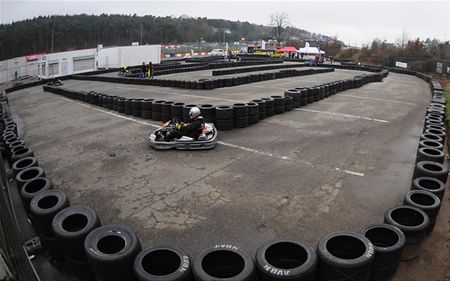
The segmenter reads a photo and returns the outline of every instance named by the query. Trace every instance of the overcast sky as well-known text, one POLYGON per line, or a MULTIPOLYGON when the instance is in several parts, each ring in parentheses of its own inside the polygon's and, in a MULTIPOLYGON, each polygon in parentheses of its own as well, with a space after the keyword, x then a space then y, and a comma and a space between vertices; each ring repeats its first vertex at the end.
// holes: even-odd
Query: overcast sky
POLYGON ((375 38, 395 43, 404 29, 409 38, 437 38, 441 40, 449 40, 450 34, 450 1, 330 1, 215 1, 151 1, 102 1, 90 0, 76 1, 0 0, 0 23, 9 23, 41 15, 72 14, 98 14, 105 13, 168 16, 176 16, 187 15, 197 17, 219 18, 244 21, 267 25, 270 21, 270 15, 276 12, 287 12, 292 26, 331 36, 336 36, 344 42, 360 46, 371 41, 375 38))

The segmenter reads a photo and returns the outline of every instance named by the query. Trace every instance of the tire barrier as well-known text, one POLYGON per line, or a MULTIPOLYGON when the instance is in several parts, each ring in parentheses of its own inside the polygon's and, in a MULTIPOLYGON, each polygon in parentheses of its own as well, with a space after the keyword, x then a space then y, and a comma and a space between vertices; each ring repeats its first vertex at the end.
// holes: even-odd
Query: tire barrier
POLYGON ((215 123, 215 109, 214 105, 208 104, 202 104, 204 105, 200 105, 199 108, 201 111, 203 119, 204 117, 204 122, 211 123, 215 123))
POLYGON ((36 166, 34 167, 30 167, 22 170, 16 175, 15 179, 18 190, 20 191, 26 183, 37 178, 45 177, 45 171, 41 168, 36 166))
POLYGON ((237 104, 233 104, 234 112, 234 128, 244 128, 249 126, 249 108, 247 104, 243 103, 235 103, 237 104))
POLYGON ((193 281, 191 260, 185 252, 179 248, 167 246, 159 246, 157 247, 149 248, 142 251, 135 257, 133 268, 135 274, 139 281, 193 281))
POLYGON ((183 108, 185 104, 185 103, 176 102, 171 105, 171 112, 172 118, 175 118, 179 120, 183 120, 183 108))
POLYGON ((369 280, 378 281, 386 281, 391 279, 395 274, 400 263, 401 256, 406 240, 405 236, 401 230, 393 225, 383 224, 379 225, 372 225, 365 227, 362 231, 362 235, 366 237, 374 245, 375 255, 370 272, 370 276, 369 280))
POLYGON ((234 111, 232 106, 228 106, 226 105, 224 106, 217 106, 215 109, 216 126, 219 131, 225 131, 233 129, 234 125, 234 111))
POLYGON ((341 231, 329 234, 322 238, 317 245, 318 263, 318 280, 324 281, 341 280, 346 280, 363 281, 368 280, 370 274, 370 270, 374 257, 374 247, 370 241, 362 235, 357 233, 341 231))
POLYGON ((422 190, 413 190, 408 192, 405 197, 403 203, 405 205, 412 206, 420 209, 425 212, 428 216, 429 220, 429 225, 426 231, 430 232, 433 230, 436 220, 436 218, 440 209, 441 204, 441 200, 434 194, 430 192, 422 190))
POLYGON ((139 117, 141 117, 142 113, 142 103, 143 99, 132 99, 131 102, 132 116, 139 117))
POLYGON ((50 189, 50 190, 43 191, 33 197, 30 203, 30 212, 32 216, 32 223, 39 235, 43 248, 48 252, 52 259, 61 261, 64 260, 64 255, 60 249, 52 230, 52 221, 55 215, 60 211, 70 206, 69 201, 65 193, 59 190, 54 190, 50 189))
POLYGON ((254 260, 244 251, 236 246, 223 244, 224 245, 217 245, 203 250, 194 258, 193 265, 193 274, 196 281, 224 280, 243 281, 256 281, 254 260))
POLYGON ((441 164, 443 164, 445 156, 444 152, 439 149, 430 147, 421 147, 423 148, 419 148, 417 154, 416 159, 416 163, 422 161, 432 161, 437 162, 441 164))
POLYGON ((174 103, 173 101, 167 101, 161 104, 161 120, 162 122, 166 122, 172 119, 171 108, 174 103))
MULTIPOLYGON (((336 276, 353 280, 387 280, 394 274, 397 267, 400 254, 404 260, 416 256, 411 250, 418 247, 428 231, 432 231, 432 226, 439 211, 440 201, 445 191, 444 176, 446 169, 440 162, 418 159, 410 192, 405 195, 404 205, 387 210, 385 214, 385 224, 366 227, 362 236, 349 232, 332 233, 323 238, 317 246, 319 280, 330 280, 336 276), (350 266, 342 269, 342 261, 350 260, 350 266), (401 253, 402 233, 404 237, 404 251, 401 253), (371 262, 370 276, 366 274, 371 262), (362 271, 356 272, 356 267, 362 271)), ((90 270, 82 256, 74 250, 67 254, 67 249, 79 244, 80 240, 90 245, 82 236, 87 237, 99 229, 100 221, 93 211, 86 211, 86 207, 70 207, 66 196, 61 191, 48 189, 36 193, 30 203, 30 211, 34 225, 40 235, 43 246, 49 251, 59 251, 71 265, 78 268, 90 270), (81 208, 86 212, 75 210, 81 208), (59 231, 55 224, 60 226, 59 231), (62 235, 58 232, 67 232, 62 235)), ((193 272, 197 280, 223 279, 242 280, 256 280, 254 261, 238 248, 231 245, 218 245, 201 252, 194 260, 193 272)), ((257 274, 268 278, 259 280, 286 280, 278 270, 289 270, 289 275, 305 263, 304 247, 289 244, 286 248, 287 239, 269 243, 263 256, 268 263, 262 267, 257 254, 257 274), (275 273, 274 277, 266 273, 275 273)), ((183 253, 176 258, 169 257, 177 256, 154 250, 163 248, 173 252, 178 252, 169 247, 156 247, 142 255, 139 263, 135 257, 132 268, 140 280, 154 280, 139 276, 137 267, 142 266, 142 271, 151 274, 156 267, 156 273, 162 275, 160 269, 168 273, 162 280, 169 280, 171 272, 179 272, 190 267, 189 257, 183 253)), ((360 76, 359 80, 333 83, 288 91, 283 98, 285 111, 304 101, 325 98, 347 87, 358 87, 364 83, 364 78, 360 76)), ((428 149, 441 151, 445 138, 445 128, 439 124, 445 107, 433 105, 428 111, 421 140, 422 145, 417 151, 428 149)), ((23 189, 39 180, 34 177, 40 172, 35 157, 24 157, 14 163, 16 178, 22 179, 23 189)), ((78 99, 119 111, 121 106, 120 97, 66 90, 66 94, 78 99)), ((259 120, 270 103, 274 114, 276 105, 280 106, 279 97, 267 98, 236 106, 240 116, 242 107, 247 107, 249 123, 252 116, 258 115, 259 120)), ((13 121, 3 119, 0 123, 2 143, 8 142, 12 149, 23 149, 24 143, 17 137, 17 126, 13 125, 13 121)), ((100 252, 111 255, 120 253, 124 243, 118 238, 106 238, 105 245, 97 247, 100 252)), ((215 117, 227 118, 233 122, 235 118, 235 106, 215 107, 208 105, 207 109, 213 107, 215 117)), ((183 104, 170 103, 170 112, 183 113, 183 104)), ((105 266, 101 260, 101 265, 91 266, 101 279, 98 267, 105 266)), ((89 238, 99 246, 101 239, 89 238)), ((186 278, 174 280, 192 280, 192 275, 186 278)), ((141 117, 144 102, 141 101, 141 117)), ((310 280, 297 278, 289 280, 310 280)))
POLYGON ((98 280, 112 281, 135 280, 133 269, 134 259, 141 250, 141 245, 139 240, 135 233, 128 227, 123 225, 112 224, 99 227, 90 232, 87 236, 84 242, 84 249, 89 264, 98 280))
POLYGON ((89 207, 83 206, 71 206, 73 207, 68 207, 62 210, 54 216, 52 223, 52 229, 58 244, 66 260, 86 262, 86 255, 84 249, 84 241, 87 235, 93 230, 101 225, 100 221, 95 211, 89 207))
POLYGON ((414 179, 411 188, 411 190, 422 190, 427 191, 434 194, 441 200, 443 199, 445 192, 446 187, 444 183, 441 181, 435 178, 431 177, 420 177, 414 179))
POLYGON ((33 197, 39 193, 50 189, 53 189, 52 183, 46 178, 42 177, 38 177, 26 182, 23 186, 20 191, 20 195, 24 204, 25 209, 29 214, 30 210, 30 203, 33 197))
POLYGON ((441 181, 445 184, 447 181, 448 173, 448 169, 442 164, 430 161, 422 161, 417 163, 414 170, 413 179, 415 179, 419 177, 432 177, 437 179, 441 181))
POLYGON ((298 63, 300 64, 288 64, 263 66, 234 69, 220 70, 212 71, 212 76, 217 76, 233 74, 244 73, 249 72, 264 71, 277 69, 296 68, 301 67, 305 67, 309 66, 303 63, 298 63))
POLYGON ((265 243, 259 247, 256 253, 255 260, 257 271, 257 276, 259 281, 276 281, 281 280, 310 281, 316 280, 316 276, 317 256, 315 250, 306 243, 302 241, 296 241, 285 239, 277 239, 265 243))
POLYGON ((12 164, 12 169, 14 177, 22 170, 28 168, 33 167, 37 167, 38 165, 38 161, 33 157, 24 157, 14 162, 13 166, 12 164))
POLYGON ((410 260, 416 258, 418 254, 417 251, 421 243, 425 237, 426 232, 429 226, 429 217, 425 212, 418 208, 410 206, 406 206, 398 206, 387 210, 384 217, 384 223, 396 226, 403 232, 406 238, 405 243, 405 247, 402 254, 402 260, 410 260))
POLYGON ((152 115, 152 120, 158 121, 162 121, 162 114, 161 112, 162 104, 166 102, 162 100, 156 100, 152 102, 152 107, 151 111, 152 115))
POLYGON ((155 99, 144 99, 142 102, 142 103, 141 117, 144 119, 152 119, 152 104, 154 100, 155 99))
MULTIPOLYGON (((292 77, 324 73, 333 72, 335 68, 322 68, 320 69, 284 70, 272 73, 264 73, 243 75, 238 77, 231 77, 216 79, 202 79, 190 81, 169 79, 147 79, 124 77, 93 76, 77 75, 70 77, 75 80, 108 82, 113 83, 132 84, 154 86, 169 87, 193 89, 202 89, 207 90, 222 87, 228 87, 268 80, 280 79, 288 77, 292 77)), ((201 67, 198 69, 194 69, 190 68, 189 71, 205 70, 201 67)), ((52 86, 45 85, 45 87, 50 87, 52 86)), ((373 75, 379 75, 378 73, 373 75)))

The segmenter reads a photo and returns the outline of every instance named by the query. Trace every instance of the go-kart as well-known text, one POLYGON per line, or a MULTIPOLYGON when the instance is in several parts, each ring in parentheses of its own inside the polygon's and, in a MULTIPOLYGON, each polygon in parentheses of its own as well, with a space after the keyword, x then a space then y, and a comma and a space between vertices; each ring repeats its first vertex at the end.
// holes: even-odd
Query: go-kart
POLYGON ((147 139, 151 147, 158 150, 178 149, 179 150, 203 150, 210 149, 214 148, 217 142, 217 130, 213 123, 204 123, 201 133, 197 140, 189 137, 184 136, 178 139, 174 139, 170 141, 165 141, 165 136, 175 130, 179 130, 181 124, 182 123, 175 119, 166 122, 159 128, 152 132, 147 135, 147 139))
POLYGON ((65 84, 59 79, 53 79, 51 80, 47 83, 47 85, 52 86, 61 86, 65 84))

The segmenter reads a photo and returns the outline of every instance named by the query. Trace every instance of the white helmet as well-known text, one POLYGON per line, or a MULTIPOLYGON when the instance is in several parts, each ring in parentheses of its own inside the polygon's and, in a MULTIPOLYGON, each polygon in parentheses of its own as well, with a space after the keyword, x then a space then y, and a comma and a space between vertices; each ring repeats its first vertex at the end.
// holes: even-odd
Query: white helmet
POLYGON ((193 119, 199 116, 201 113, 200 109, 197 107, 192 107, 189 112, 189 116, 192 120, 193 119))

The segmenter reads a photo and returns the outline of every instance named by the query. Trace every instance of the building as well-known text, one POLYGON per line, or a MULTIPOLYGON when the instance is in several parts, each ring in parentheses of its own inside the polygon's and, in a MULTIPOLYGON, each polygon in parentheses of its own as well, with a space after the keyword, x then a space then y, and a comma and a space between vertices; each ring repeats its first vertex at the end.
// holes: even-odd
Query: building
POLYGON ((161 45, 126 46, 114 47, 104 47, 100 44, 98 48, 85 49, 47 54, 43 53, 35 54, 11 59, 0 62, 0 83, 2 83, 24 77, 37 77, 40 79, 54 78, 67 75, 83 73, 100 69, 115 68, 126 66, 139 65, 143 62, 148 63, 160 63, 161 57, 161 45))

